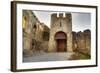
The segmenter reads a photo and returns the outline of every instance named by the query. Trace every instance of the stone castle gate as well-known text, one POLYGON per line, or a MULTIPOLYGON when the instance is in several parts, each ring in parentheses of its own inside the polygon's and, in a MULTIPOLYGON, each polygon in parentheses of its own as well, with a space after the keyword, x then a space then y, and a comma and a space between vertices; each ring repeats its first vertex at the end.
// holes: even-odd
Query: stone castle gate
POLYGON ((72 17, 70 13, 66 13, 65 16, 64 18, 64 16, 61 12, 59 15, 59 17, 57 17, 57 14, 52 14, 51 17, 51 24, 50 29, 51 27, 50 33, 49 44, 48 47, 49 45, 48 51, 51 52, 72 52, 72 17))

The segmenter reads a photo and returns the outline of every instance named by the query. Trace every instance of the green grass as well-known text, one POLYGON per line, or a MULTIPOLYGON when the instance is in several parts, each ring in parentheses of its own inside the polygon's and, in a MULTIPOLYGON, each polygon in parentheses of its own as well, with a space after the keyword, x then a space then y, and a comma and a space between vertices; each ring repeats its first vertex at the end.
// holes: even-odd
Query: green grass
POLYGON ((71 57, 69 60, 80 60, 91 59, 91 56, 79 53, 80 52, 75 52, 71 57))
POLYGON ((79 59, 89 59, 92 58, 88 55, 86 55, 80 54, 79 59))

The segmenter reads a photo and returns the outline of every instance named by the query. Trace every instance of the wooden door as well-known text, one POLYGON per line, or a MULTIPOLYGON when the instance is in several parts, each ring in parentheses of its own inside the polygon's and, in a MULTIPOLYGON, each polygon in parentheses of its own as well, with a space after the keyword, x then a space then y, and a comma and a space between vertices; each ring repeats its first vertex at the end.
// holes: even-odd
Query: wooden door
POLYGON ((64 39, 58 39, 57 42, 57 51, 60 52, 65 52, 66 50, 66 40, 64 39))
POLYGON ((67 44, 66 40, 67 42, 66 35, 65 33, 61 31, 62 32, 57 32, 55 36, 56 43, 57 47, 57 52, 65 52, 66 50, 66 46, 67 48, 66 44, 67 46, 66 42, 67 44))

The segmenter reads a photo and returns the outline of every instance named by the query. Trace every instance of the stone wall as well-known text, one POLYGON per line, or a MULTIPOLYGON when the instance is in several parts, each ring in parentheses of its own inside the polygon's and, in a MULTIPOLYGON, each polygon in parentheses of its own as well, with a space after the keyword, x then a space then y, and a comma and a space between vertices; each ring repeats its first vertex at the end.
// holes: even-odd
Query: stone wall
POLYGON ((81 31, 79 32, 73 32, 73 50, 75 51, 76 50, 82 53, 90 55, 91 47, 91 32, 88 28, 86 31, 85 29, 82 33, 81 31))
POLYGON ((31 42, 32 44, 32 37, 31 33, 32 31, 32 15, 31 17, 32 13, 32 12, 28 10, 29 11, 23 10, 23 47, 25 51, 26 53, 26 51, 31 49, 32 47, 31 42))
MULTIPOLYGON (((23 43, 24 55, 29 55, 37 51, 37 52, 41 51, 45 51, 48 47, 47 45, 49 44, 44 44, 46 43, 44 42, 49 40, 45 40, 43 39, 44 35, 43 37, 44 32, 45 32, 49 33, 49 29, 50 30, 45 24, 40 22, 39 20, 35 15, 33 11, 29 10, 23 10, 23 18, 22 16, 23 20, 23 43), (44 47, 45 45, 45 49, 44 47)), ((48 38, 49 38, 49 36, 45 37, 48 38)))

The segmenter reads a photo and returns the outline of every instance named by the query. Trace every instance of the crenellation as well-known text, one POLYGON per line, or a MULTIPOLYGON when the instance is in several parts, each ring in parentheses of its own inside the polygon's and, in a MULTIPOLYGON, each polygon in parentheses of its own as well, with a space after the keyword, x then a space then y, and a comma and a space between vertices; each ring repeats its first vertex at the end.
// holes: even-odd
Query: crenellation
POLYGON ((53 27, 54 24, 55 26, 55 21, 58 19, 57 14, 51 14, 51 22, 52 20, 51 25, 52 23, 51 27, 53 27))
POLYGON ((59 18, 64 18, 63 13, 59 13, 59 18))

